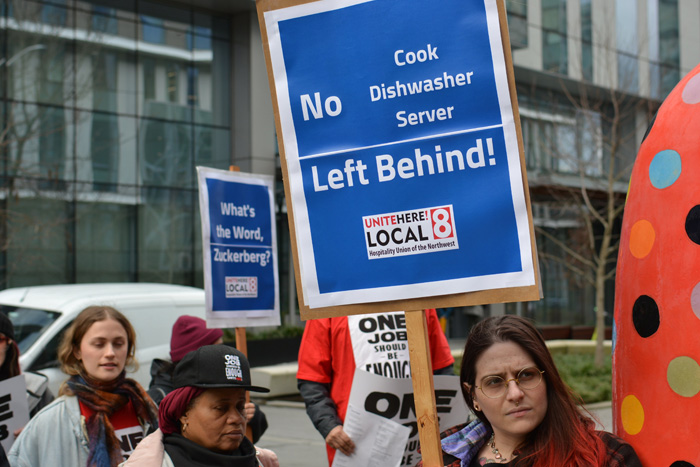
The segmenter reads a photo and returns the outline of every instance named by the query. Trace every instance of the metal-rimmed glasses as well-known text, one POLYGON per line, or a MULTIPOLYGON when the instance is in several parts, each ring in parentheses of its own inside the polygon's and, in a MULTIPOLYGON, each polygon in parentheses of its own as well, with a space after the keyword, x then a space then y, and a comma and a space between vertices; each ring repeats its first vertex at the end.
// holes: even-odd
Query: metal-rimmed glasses
POLYGON ((482 385, 477 387, 487 398, 498 398, 504 395, 507 391, 508 385, 510 381, 515 381, 520 388, 528 390, 537 388, 543 379, 542 374, 545 372, 535 367, 528 367, 519 371, 515 378, 505 379, 499 375, 487 376, 482 379, 482 385))

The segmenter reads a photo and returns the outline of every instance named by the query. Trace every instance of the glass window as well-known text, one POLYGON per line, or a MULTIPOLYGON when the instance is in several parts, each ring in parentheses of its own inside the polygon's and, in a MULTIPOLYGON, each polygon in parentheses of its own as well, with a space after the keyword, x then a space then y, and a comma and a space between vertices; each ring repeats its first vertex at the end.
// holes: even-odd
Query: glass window
POLYGON ((584 174, 588 176, 602 176, 602 147, 601 118, 599 113, 591 111, 577 110, 573 117, 547 112, 537 112, 521 107, 521 120, 523 127, 523 134, 527 168, 547 172, 553 171, 561 173, 584 174))
MULTIPOLYGON (((6 87, 7 79, 6 74, 7 68, 5 65, 9 57, 7 56, 6 39, 6 30, 3 26, 0 30, 0 84, 0 99, 5 100, 6 87)), ((1 0, 0 1, 0 21, 5 21, 5 7, 1 0)), ((0 128, 4 128, 1 125, 0 128)), ((0 141, 2 141, 1 136, 0 141)))
POLYGON ((660 65, 661 97, 665 97, 675 86, 680 81, 680 56, 679 33, 679 19, 678 0, 659 0, 659 53, 660 65))
POLYGON ((136 16, 135 13, 137 0, 79 0, 76 6, 86 10, 92 10, 100 14, 125 19, 130 19, 135 20, 136 16))
POLYGON ((211 29, 200 26, 194 26, 191 31, 188 31, 186 38, 187 48, 190 50, 211 50, 211 29))
POLYGON ((69 104, 72 93, 73 69, 70 47, 74 33, 69 20, 71 16, 66 9, 58 4, 43 4, 28 0, 14 2, 12 10, 14 28, 7 28, 8 59, 6 65, 8 67, 9 97, 28 101, 64 105, 69 104))
MULTIPOLYGON (((76 43, 77 62, 79 71, 76 78, 76 99, 78 107, 132 115, 136 114, 137 89, 136 48, 136 26, 134 22, 120 19, 113 13, 109 16, 98 14, 94 12, 77 11, 78 24, 88 28, 86 39, 76 43)), ((111 10, 101 7, 104 10, 111 10)))
POLYGON ((649 66, 650 97, 654 99, 660 99, 661 90, 660 83, 659 48, 659 11, 658 0, 649 0, 647 3, 647 28, 648 44, 649 66))
MULTIPOLYGON (((194 252, 194 233, 195 229, 194 206, 198 201, 196 192, 189 190, 145 188, 142 195, 145 204, 139 206, 138 221, 138 243, 139 247, 138 272, 140 281, 186 284, 192 283, 194 252)), ((198 222, 195 228, 200 228, 198 222)))
POLYGON ((141 59, 143 74, 143 97, 144 101, 151 101, 156 99, 156 62, 154 58, 150 57, 144 57, 141 59))
POLYGON ((543 70, 567 75, 568 67, 567 36, 566 0, 542 0, 542 25, 543 29, 542 33, 543 41, 543 70))
POLYGON ((582 61, 581 65, 583 78, 588 81, 593 81, 593 75, 592 28, 592 17, 591 0, 581 0, 581 17, 582 61))
POLYGON ((162 20, 143 15, 141 16, 142 36, 143 40, 150 43, 159 44, 165 44, 165 31, 162 20))
POLYGON ((62 189, 66 186, 62 182, 71 175, 66 169, 67 156, 72 155, 72 151, 70 147, 70 135, 66 127, 72 127, 71 112, 63 108, 46 107, 40 114, 40 126, 41 130, 38 136, 39 140, 39 172, 43 179, 39 183, 39 187, 47 189, 62 189))
MULTIPOLYGON (((226 41, 230 40, 231 36, 231 27, 229 18, 223 15, 213 15, 205 13, 194 12, 194 24, 195 28, 201 27, 203 30, 207 30, 212 37, 226 41)), ((521 0, 526 2, 528 0, 521 0)))
POLYGON ((187 187, 192 188, 194 182, 192 150, 192 126, 183 123, 169 122, 160 120, 142 119, 140 126, 140 172, 143 184, 156 186, 187 187))
POLYGON ((93 114, 90 139, 91 143, 91 158, 93 173, 93 189, 97 190, 109 187, 114 189, 118 174, 119 146, 119 129, 116 115, 111 115, 98 113, 93 114))
POLYGON ((615 170, 616 174, 624 175, 624 179, 621 178, 623 182, 629 180, 637 153, 639 143, 637 139, 637 126, 635 113, 630 112, 622 116, 619 131, 619 144, 617 147, 615 170))
POLYGON ((72 58, 65 48, 69 45, 61 40, 54 40, 26 35, 20 32, 8 31, 8 54, 9 58, 6 63, 8 83, 8 98, 18 100, 58 105, 71 105, 72 73, 72 58))
POLYGON ((26 351, 41 335, 49 326, 61 316, 61 313, 52 311, 3 305, 0 308, 0 312, 5 313, 13 324, 15 339, 21 354, 26 351))
POLYGON ((638 53, 637 12, 637 0, 616 0, 616 32, 617 54, 618 78, 618 88, 625 91, 633 93, 638 92, 638 53))
POLYGON ((7 287, 49 284, 71 283, 71 270, 67 266, 71 252, 68 247, 72 222, 69 203, 49 198, 36 198, 8 197, 7 202, 8 217, 7 224, 7 287))
POLYGON ((230 132, 226 129, 219 129, 207 126, 195 126, 195 165, 200 165, 227 170, 231 164, 230 157, 230 132))
POLYGON ((61 25, 65 26, 67 24, 68 12, 66 8, 65 9, 66 1, 64 0, 51 0, 51 3, 44 4, 41 8, 41 18, 43 23, 54 25, 61 25))
MULTIPOLYGON (((194 281, 193 285, 196 287, 204 288, 203 256, 202 255, 203 248, 202 243, 202 234, 201 223, 197 223, 200 218, 201 220, 201 213, 199 203, 195 201, 194 206, 194 213, 195 225, 193 230, 194 234, 194 281)), ((280 253, 278 251, 278 258, 280 253)))
MULTIPOLYGON (((174 50, 187 50, 186 43, 186 36, 191 27, 192 20, 190 11, 183 9, 158 3, 154 3, 146 1, 140 1, 138 9, 140 16, 142 38, 144 42, 151 44, 162 44, 174 50)), ((161 49, 161 53, 167 53, 171 50, 161 49)))
POLYGON ((511 45, 514 49, 527 47, 528 43, 527 0, 506 0, 506 7, 509 33, 511 45))
MULTIPOLYGON (((188 101, 188 72, 190 68, 191 61, 167 56, 148 56, 140 55, 139 59, 143 65, 143 82, 141 94, 139 99, 141 116, 171 121, 190 122, 192 118, 192 107, 188 101)), ((191 56, 190 52, 186 53, 191 56)))
POLYGON ((578 151, 582 165, 583 173, 588 176, 599 176, 603 175, 603 171, 602 164, 603 160, 602 137, 602 118, 599 112, 589 110, 577 109, 577 145, 578 151))
POLYGON ((179 31, 184 33, 189 30, 193 21, 191 10, 161 3, 145 0, 140 0, 138 3, 138 12, 143 15, 153 18, 158 18, 167 29, 179 31))
POLYGON ((118 35, 118 19, 113 15, 113 10, 107 7, 95 5, 97 6, 93 6, 91 22, 91 29, 95 31, 99 31, 113 35, 118 35))
POLYGON ((567 173, 577 173, 579 164, 576 143, 576 129, 574 125, 568 124, 555 124, 556 137, 553 155, 553 165, 558 172, 567 173))
POLYGON ((136 209, 134 205, 109 203, 77 202, 76 207, 76 264, 77 271, 76 278, 77 282, 123 282, 135 280, 136 228, 136 209))
POLYGON ((227 43, 214 39, 211 43, 212 47, 208 50, 195 50, 193 54, 197 80, 193 85, 194 94, 189 103, 195 107, 194 119, 196 123, 228 126, 230 122, 230 103, 231 99, 230 86, 230 49, 227 43))
POLYGON ((567 216, 565 211, 556 206, 544 205, 540 202, 540 207, 533 206, 533 212, 542 213, 534 222, 539 225, 539 230, 548 234, 538 233, 537 241, 545 299, 528 304, 526 316, 536 319, 539 324, 569 324, 576 325, 593 324, 595 319, 593 311, 594 294, 592 288, 584 278, 562 261, 562 253, 558 244, 575 245, 585 244, 581 236, 584 227, 578 224, 575 217, 567 216))
POLYGON ((41 351, 37 358, 33 361, 31 367, 27 370, 31 371, 35 371, 47 368, 57 368, 61 365, 58 359, 58 348, 65 332, 72 322, 68 324, 47 343, 41 351))
POLYGON ((72 179, 72 170, 67 169, 72 166, 73 145, 71 136, 73 129, 73 112, 67 109, 14 102, 9 105, 5 129, 6 133, 5 138, 9 151, 9 159, 8 174, 23 179, 17 182, 26 188, 61 189, 65 188, 64 182, 72 179))
POLYGON ((177 104, 180 100, 180 84, 181 76, 180 72, 181 68, 180 64, 171 62, 167 64, 166 71, 166 80, 167 98, 168 102, 177 104))
POLYGON ((136 135, 137 119, 130 117, 104 113, 80 111, 77 118, 76 139, 82 143, 76 148, 77 174, 77 180, 89 183, 84 186, 91 186, 92 191, 118 192, 121 185, 128 187, 137 184, 137 139, 136 135))

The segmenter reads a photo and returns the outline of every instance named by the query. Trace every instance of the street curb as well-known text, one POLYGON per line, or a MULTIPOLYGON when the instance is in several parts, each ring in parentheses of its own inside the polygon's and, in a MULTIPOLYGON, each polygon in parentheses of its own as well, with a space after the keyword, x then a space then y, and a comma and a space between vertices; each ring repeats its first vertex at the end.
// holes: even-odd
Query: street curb
POLYGON ((262 405, 274 407, 292 408, 305 409, 305 403, 298 401, 274 400, 265 400, 262 405))

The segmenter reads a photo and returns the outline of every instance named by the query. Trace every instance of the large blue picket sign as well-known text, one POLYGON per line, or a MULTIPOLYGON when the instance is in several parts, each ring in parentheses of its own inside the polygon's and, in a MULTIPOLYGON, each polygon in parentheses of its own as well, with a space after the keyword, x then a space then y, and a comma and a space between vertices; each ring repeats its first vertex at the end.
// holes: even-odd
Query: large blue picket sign
POLYGON ((326 0, 265 14, 267 27, 295 215, 305 299, 311 308, 534 284, 519 158, 494 1, 443 0, 436 2, 326 0))

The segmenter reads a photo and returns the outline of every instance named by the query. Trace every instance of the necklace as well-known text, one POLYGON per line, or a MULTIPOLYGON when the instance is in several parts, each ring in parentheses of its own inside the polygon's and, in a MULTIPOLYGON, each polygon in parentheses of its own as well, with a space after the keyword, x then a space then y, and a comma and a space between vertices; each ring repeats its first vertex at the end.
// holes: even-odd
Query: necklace
POLYGON ((498 449, 495 445, 495 433, 492 433, 492 435, 488 443, 489 447, 490 447, 492 452, 494 455, 495 459, 502 463, 507 462, 507 459, 502 456, 498 449))

